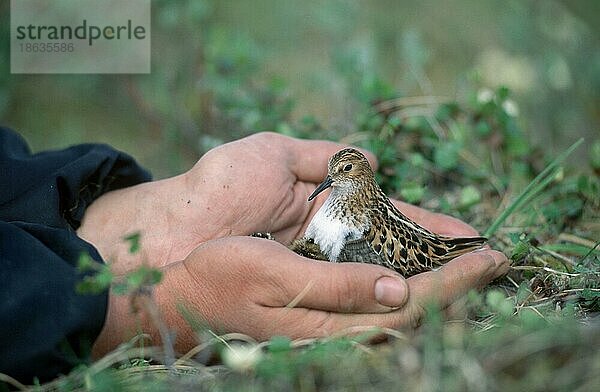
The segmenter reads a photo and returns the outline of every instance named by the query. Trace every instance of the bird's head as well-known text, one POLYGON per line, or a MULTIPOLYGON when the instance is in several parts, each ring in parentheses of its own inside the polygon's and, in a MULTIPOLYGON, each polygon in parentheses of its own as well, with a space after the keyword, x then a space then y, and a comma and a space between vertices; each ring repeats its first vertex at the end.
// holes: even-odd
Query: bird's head
POLYGON ((331 157, 328 164, 328 173, 324 180, 315 190, 307 200, 310 201, 327 188, 332 187, 351 193, 359 189, 375 179, 371 166, 365 156, 359 150, 352 148, 347 148, 338 152, 331 157))

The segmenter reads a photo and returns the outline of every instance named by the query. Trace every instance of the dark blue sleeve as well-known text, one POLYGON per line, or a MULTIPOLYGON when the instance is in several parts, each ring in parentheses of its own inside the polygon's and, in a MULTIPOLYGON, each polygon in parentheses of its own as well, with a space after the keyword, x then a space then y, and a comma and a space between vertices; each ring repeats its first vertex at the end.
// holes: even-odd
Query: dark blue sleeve
POLYGON ((68 371, 79 364, 89 361, 91 346, 102 328, 107 310, 108 292, 97 295, 81 295, 75 292, 75 285, 83 277, 77 270, 77 259, 85 252, 98 262, 103 262, 95 248, 77 236, 75 231, 79 226, 87 206, 103 193, 150 180, 150 175, 129 156, 104 145, 92 144, 79 145, 64 150, 32 154, 21 136, 8 129, 0 127, 0 284, 0 372, 8 374, 25 383, 32 383, 35 376, 42 382, 68 371))

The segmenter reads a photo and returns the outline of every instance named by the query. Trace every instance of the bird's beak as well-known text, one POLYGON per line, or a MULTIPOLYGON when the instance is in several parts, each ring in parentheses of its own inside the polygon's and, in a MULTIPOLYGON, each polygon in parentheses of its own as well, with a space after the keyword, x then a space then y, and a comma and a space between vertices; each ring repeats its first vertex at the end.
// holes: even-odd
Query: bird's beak
POLYGON ((309 202, 313 199, 320 193, 331 186, 333 182, 332 178, 328 175, 327 175, 324 181, 320 184, 318 186, 313 193, 309 196, 308 200, 309 202))

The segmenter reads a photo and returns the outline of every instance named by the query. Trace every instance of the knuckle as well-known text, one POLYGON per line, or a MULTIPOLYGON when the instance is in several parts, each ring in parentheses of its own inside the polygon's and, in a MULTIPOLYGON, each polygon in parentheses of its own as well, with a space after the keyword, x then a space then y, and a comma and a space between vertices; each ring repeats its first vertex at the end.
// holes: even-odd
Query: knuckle
POLYGON ((360 291, 357 286, 357 281, 356 277, 351 276, 345 271, 342 276, 335 274, 330 274, 330 285, 332 289, 330 291, 335 297, 335 302, 337 305, 337 309, 341 312, 349 312, 357 310, 360 300, 360 291))
POLYGON ((423 306, 419 305, 415 305, 413 309, 409 312, 408 322, 410 328, 414 329, 418 328, 422 325, 423 319, 426 313, 426 309, 423 306))
POLYGON ((294 292, 292 288, 287 284, 285 278, 280 276, 276 276, 268 280, 269 295, 268 296, 273 302, 274 305, 279 306, 289 306, 302 292, 294 292))
POLYGON ((322 312, 317 315, 312 322, 314 326, 313 329, 315 337, 320 336, 326 336, 330 335, 337 330, 335 320, 332 313, 328 312, 322 312))
POLYGON ((335 329, 335 321, 333 315, 328 312, 321 312, 309 309, 296 308, 292 313, 288 309, 280 308, 273 318, 278 322, 274 323, 269 323, 259 322, 256 329, 256 335, 260 338, 268 339, 275 334, 284 335, 294 339, 299 339, 321 337, 330 335, 335 329))
POLYGON ((274 132, 264 131, 256 133, 249 137, 251 138, 260 141, 266 141, 280 138, 283 136, 274 132))

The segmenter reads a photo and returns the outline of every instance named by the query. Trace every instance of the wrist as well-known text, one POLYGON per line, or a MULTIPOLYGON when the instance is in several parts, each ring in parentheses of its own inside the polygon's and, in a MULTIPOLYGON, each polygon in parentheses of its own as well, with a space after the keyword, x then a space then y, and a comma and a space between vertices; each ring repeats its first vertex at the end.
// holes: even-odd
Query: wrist
MULTIPOLYGON (((187 304, 186 298, 197 298, 198 287, 191 284, 195 281, 189 277, 189 273, 182 262, 175 262, 161 269, 163 273, 163 280, 153 288, 150 295, 117 295, 110 291, 109 296, 109 303, 105 323, 99 335, 94 343, 92 353, 94 358, 99 358, 116 348, 121 344, 129 341, 137 335, 146 334, 150 337, 149 345, 159 346, 163 343, 161 337, 161 326, 170 333, 174 332, 176 337, 175 346, 176 350, 184 352, 192 348, 197 342, 191 326, 182 314, 178 304, 182 301, 187 304)), ((196 308, 188 309, 197 313, 196 308)))
POLYGON ((178 176, 168 179, 146 183, 105 193, 86 209, 81 225, 77 231, 77 235, 95 246, 104 260, 112 263, 116 274, 124 273, 138 267, 143 260, 156 268, 169 262, 183 258, 177 250, 184 251, 173 239, 179 239, 178 231, 183 233, 187 222, 184 176, 178 176), (129 250, 129 244, 124 238, 135 233, 140 233, 140 250, 133 255, 129 250))

